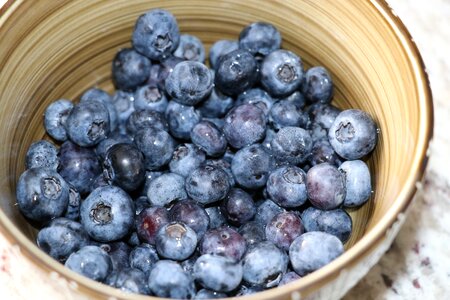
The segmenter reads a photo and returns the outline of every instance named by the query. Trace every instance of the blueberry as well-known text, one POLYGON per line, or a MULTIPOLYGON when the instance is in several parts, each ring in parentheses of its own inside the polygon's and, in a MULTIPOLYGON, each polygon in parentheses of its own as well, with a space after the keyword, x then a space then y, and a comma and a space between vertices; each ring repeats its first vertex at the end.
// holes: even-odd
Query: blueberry
POLYGON ((337 116, 332 126, 330 127, 328 135, 330 142, 337 154, 346 159, 351 160, 359 159, 368 154, 373 150, 377 142, 377 128, 375 123, 367 113, 356 109, 350 109, 342 112, 337 116))
POLYGON ((81 197, 78 191, 72 187, 69 187, 69 200, 67 209, 64 215, 65 218, 75 221, 78 221, 80 216, 80 211, 81 197))
POLYGON ((196 234, 194 230, 185 224, 180 222, 172 222, 162 226, 159 230, 156 236, 156 250, 160 256, 168 259, 181 261, 184 260, 194 253, 197 243, 198 239, 196 234))
POLYGON ((313 207, 310 207, 302 212, 301 216, 306 232, 315 231, 319 231, 328 233, 333 235, 340 239, 344 244, 350 236, 352 229, 352 221, 350 217, 345 210, 339 209, 330 210, 326 211, 318 209, 313 207))
POLYGON ((126 191, 134 191, 145 181, 144 157, 141 151, 131 144, 120 143, 113 146, 107 151, 103 164, 105 178, 111 183, 120 187, 126 191))
POLYGON ((90 188, 94 180, 100 175, 102 171, 100 163, 93 149, 81 147, 69 141, 66 141, 61 145, 59 155, 60 157, 59 174, 81 194, 85 194, 90 191, 90 188))
POLYGON ((295 127, 307 128, 309 122, 309 118, 307 114, 303 113, 294 103, 288 101, 282 100, 274 103, 270 111, 269 121, 276 130, 280 130, 281 128, 290 126, 295 127))
POLYGON ((231 228, 227 227, 219 227, 221 228, 213 229, 207 231, 199 245, 199 249, 202 254, 210 254, 228 257, 235 261, 239 261, 243 256, 246 250, 246 242, 244 238, 235 230, 231 228))
POLYGON ((46 168, 53 170, 57 170, 59 163, 58 151, 54 144, 45 140, 40 140, 31 144, 27 151, 25 164, 27 169, 38 167, 46 168))
POLYGON ((100 160, 104 160, 105 157, 109 149, 113 146, 117 144, 125 143, 128 144, 132 144, 133 142, 132 138, 128 135, 116 132, 113 132, 109 137, 104 140, 101 141, 95 148, 95 152, 100 160))
POLYGON ((285 101, 294 104, 297 108, 298 109, 302 109, 305 107, 306 103, 305 97, 303 95, 300 91, 296 91, 286 97, 280 98, 279 101, 285 101))
POLYGON ((103 174, 101 174, 97 177, 96 177, 90 186, 89 193, 96 189, 97 188, 101 187, 108 186, 110 185, 107 180, 103 174))
POLYGON ((68 116, 66 122, 66 129, 70 140, 80 146, 88 147, 89 146, 94 146, 107 137, 110 132, 110 118, 109 113, 105 105, 96 101, 88 101, 78 104, 73 107, 68 116))
POLYGON ((37 237, 37 243, 38 247, 55 259, 63 263, 72 253, 89 244, 89 237, 80 224, 68 219, 61 218, 56 222, 52 222, 49 227, 44 228, 39 231, 37 237))
POLYGON ((225 298, 228 296, 224 293, 222 293, 210 290, 204 289, 200 289, 202 290, 199 290, 193 299, 218 299, 225 298))
POLYGON ((329 163, 338 167, 342 162, 338 155, 335 152, 328 140, 329 139, 319 139, 314 142, 309 160, 310 165, 313 166, 322 163, 329 163))
POLYGON ((129 117, 134 111, 134 93, 120 90, 117 90, 112 98, 112 102, 115 108, 117 113, 118 125, 120 132, 124 134, 126 133, 126 124, 129 117))
POLYGON ((210 222, 209 223, 209 228, 214 229, 218 228, 222 226, 226 223, 226 219, 225 218, 221 212, 220 208, 216 206, 212 206, 212 207, 205 208, 205 210, 209 217, 210 222))
POLYGON ((165 82, 170 73, 172 73, 175 66, 179 63, 185 60, 183 59, 178 57, 172 56, 170 56, 161 61, 159 71, 157 75, 157 86, 161 89, 165 90, 165 82))
POLYGON ((133 231, 127 235, 124 239, 129 246, 134 247, 135 247, 141 244, 138 236, 136 231, 133 231))
POLYGON ((361 205, 368 201, 372 193, 371 177, 370 172, 366 163, 360 160, 355 160, 353 161, 346 161, 340 165, 339 170, 343 175, 346 189, 346 194, 343 205, 347 207, 356 207, 361 205))
POLYGON ((192 61, 184 61, 177 64, 167 78, 165 82, 166 90, 167 92, 173 99, 181 104, 192 106, 197 104, 210 95, 213 88, 213 84, 214 82, 213 77, 209 69, 201 63, 192 61))
POLYGON ((342 242, 336 237, 330 234, 322 232, 312 231, 314 232, 308 232, 303 234, 294 240, 289 249, 289 256, 292 267, 298 275, 303 276, 316 270, 331 262, 333 260, 342 254, 344 250, 342 242))
POLYGON ((265 233, 267 240, 272 242, 279 248, 287 251, 292 242, 305 231, 302 222, 300 218, 296 213, 292 212, 283 212, 273 217, 271 221, 267 225, 265 229, 265 233))
POLYGON ((248 90, 247 90, 240 94, 237 98, 236 102, 236 106, 244 104, 252 104, 256 106, 262 110, 267 117, 275 101, 267 92, 262 89, 258 88, 253 88, 248 90))
POLYGON ((169 122, 170 133, 176 138, 183 139, 190 139, 190 134, 192 129, 201 119, 201 113, 192 106, 188 106, 180 104, 174 101, 170 101, 166 111, 166 117, 169 122))
POLYGON ((151 206, 150 205, 150 204, 147 196, 141 196, 136 199, 135 199, 134 203, 136 216, 140 214, 143 210, 151 206))
POLYGON ((147 12, 139 17, 135 25, 132 37, 132 43, 134 48, 140 53, 153 60, 160 60, 169 56, 178 46, 180 38, 178 25, 174 16, 168 11, 160 9, 155 9, 147 12))
POLYGON ((144 243, 134 248, 130 253, 129 258, 130 267, 141 270, 147 276, 149 275, 155 264, 159 259, 158 255, 155 248, 148 244, 144 243))
POLYGON ((234 103, 234 98, 227 96, 222 93, 216 88, 214 88, 211 93, 209 97, 201 103, 198 109, 201 114, 208 117, 213 118, 219 118, 224 116, 232 107, 234 103))
POLYGON ((129 258, 129 256, 131 252, 131 248, 127 243, 120 241, 119 242, 115 242, 107 244, 101 244, 100 247, 108 253, 111 259, 113 268, 113 271, 119 271, 123 269, 128 268, 130 267, 129 258))
POLYGON ((160 228, 169 222, 168 214, 166 209, 161 207, 150 207, 145 209, 140 212, 136 219, 136 230, 140 240, 151 245, 155 245, 156 235, 160 228))
POLYGON ((184 271, 189 274, 192 274, 195 263, 200 255, 198 251, 195 251, 189 258, 179 263, 184 271))
POLYGON ((69 195, 69 187, 64 179, 55 171, 49 169, 39 168, 31 168, 22 173, 18 181, 16 189, 16 195, 18 206, 22 214, 34 221, 41 223, 46 222, 52 219, 62 216, 68 207, 69 195))
POLYGON ((157 262, 150 274, 148 282, 150 288, 154 295, 164 298, 187 299, 193 298, 196 292, 194 282, 191 276, 183 270, 179 264, 175 262, 167 260, 162 260, 157 262))
POLYGON ((148 109, 141 110, 137 110, 132 113, 127 120, 126 124, 127 132, 132 135, 141 129, 152 126, 161 130, 168 131, 169 129, 168 123, 166 119, 162 113, 148 109))
POLYGON ((252 87, 256 83, 258 76, 256 59, 248 51, 240 49, 238 49, 221 56, 216 68, 215 83, 218 89, 223 93, 227 95, 237 95, 252 87))
POLYGON ((272 168, 273 164, 272 158, 262 145, 258 144, 256 144, 243 148, 236 153, 232 160, 231 169, 236 180, 242 187, 250 189, 255 189, 263 187, 266 183, 269 176, 269 173, 272 168))
POLYGON ((143 128, 137 131, 135 135, 134 141, 138 149, 143 153, 144 157, 144 165, 147 170, 156 170, 169 163, 172 157, 174 149, 174 141, 172 137, 165 131, 152 126, 143 128))
POLYGON ((322 163, 311 168, 307 173, 306 182, 308 197, 310 202, 317 208, 325 210, 328 210, 336 208, 342 204, 345 198, 346 192, 344 179, 342 175, 336 167, 327 163, 322 163))
POLYGON ((222 158, 216 159, 210 159, 206 160, 205 164, 210 166, 217 167, 221 168, 227 175, 227 177, 231 187, 235 185, 235 180, 231 170, 231 161, 227 161, 223 156, 222 158))
POLYGON ((209 227, 210 219, 207 213, 204 208, 200 206, 191 200, 185 200, 177 203, 170 209, 169 216, 170 221, 175 222, 181 222, 187 225, 196 232, 197 236, 199 240, 202 238, 209 227))
POLYGON ((106 279, 106 283, 111 286, 119 289, 122 291, 129 293, 141 294, 145 295, 149 295, 150 291, 149 290, 147 281, 148 281, 147 277, 141 270, 132 268, 126 268, 113 273, 106 279))
POLYGON ((279 213, 284 212, 285 210, 270 199, 268 199, 257 203, 257 209, 255 217, 255 221, 259 223, 264 226, 270 221, 271 221, 273 217, 279 213))
POLYGON ((168 105, 168 101, 163 91, 158 88, 159 87, 154 87, 149 85, 140 86, 136 91, 134 95, 134 106, 135 110, 147 110, 145 109, 156 111, 162 113, 164 113, 168 105))
POLYGON ((157 171, 146 171, 145 176, 145 181, 140 193, 141 196, 145 196, 148 200, 147 193, 147 192, 151 182, 152 181, 156 178, 162 175, 165 172, 157 171))
POLYGON ((118 187, 112 186, 106 186, 98 188, 91 192, 87 198, 82 203, 80 209, 80 215, 81 223, 92 239, 102 242, 109 242, 123 238, 130 230, 134 222, 135 213, 132 200, 127 193, 118 187))
POLYGON ((255 293, 262 292, 264 289, 260 286, 249 286, 242 284, 241 284, 237 290, 235 292, 234 296, 237 297, 255 294, 255 293))
POLYGON ((283 275, 281 281, 280 280, 279 286, 282 286, 292 282, 296 280, 302 278, 297 273, 290 271, 292 272, 288 272, 283 275))
POLYGON ((72 253, 69 257, 65 263, 65 266, 73 271, 85 276, 96 281, 103 282, 112 270, 112 266, 111 259, 107 253, 99 247, 95 246, 85 246, 76 252, 72 253))
POLYGON ((255 245, 247 252, 243 259, 243 280, 250 284, 262 286, 266 288, 277 286, 280 281, 283 274, 286 271, 288 263, 288 257, 285 252, 276 247, 273 243, 266 241, 255 245))
POLYGON ((304 81, 301 87, 301 90, 304 95, 306 99, 313 103, 317 102, 325 104, 331 102, 333 94, 333 82, 331 76, 328 71, 324 67, 320 66, 316 66, 311 68, 306 71, 304 77, 304 81))
POLYGON ((203 63, 205 59, 205 50, 203 45, 200 39, 195 36, 188 34, 181 34, 180 37, 180 41, 178 47, 175 51, 174 56, 182 58, 186 60, 195 61, 203 63))
POLYGON ((223 200, 221 208, 224 215, 230 223, 240 225, 244 224, 251 220, 254 216, 256 212, 256 208, 251 196, 247 193, 241 189, 237 188, 232 188, 225 199, 223 200))
POLYGON ((184 178, 180 175, 173 173, 166 173, 156 178, 150 182, 147 192, 147 196, 150 203, 154 206, 166 206, 176 201, 186 199, 187 197, 184 182, 185 182, 184 178))
POLYGON ((265 90, 274 97, 285 97, 289 95, 299 88, 303 79, 303 63, 300 57, 289 51, 285 50, 275 50, 265 57, 261 67, 261 83, 265 90))
POLYGON ((283 166, 271 172, 267 182, 266 190, 268 194, 273 201, 282 207, 289 208, 298 207, 304 204, 307 200, 306 179, 306 173, 298 167, 294 166, 283 166))
POLYGON ((328 139, 328 130, 332 125, 334 121, 341 111, 341 110, 334 106, 330 104, 315 103, 308 107, 306 111, 309 115, 311 120, 310 128, 311 126, 311 133, 314 139, 320 139, 324 138, 328 139))
POLYGON ((116 109, 113 103, 112 104, 112 99, 110 95, 106 92, 100 89, 96 88, 91 88, 83 93, 80 99, 80 103, 92 101, 97 102, 103 104, 106 108, 109 114, 110 126, 110 131, 113 132, 116 128, 118 124, 118 118, 116 109))
POLYGON ((238 49, 239 45, 237 41, 233 40, 218 40, 218 41, 214 43, 211 47, 209 51, 209 58, 210 64, 213 69, 217 69, 216 68, 222 56, 231 52, 238 49))
POLYGON ((307 159, 311 151, 312 147, 312 139, 309 133, 305 129, 297 127, 285 127, 280 129, 272 140, 271 143, 271 150, 276 159, 280 161, 289 163, 295 165, 302 163, 307 159))
POLYGON ((151 64, 150 60, 146 57, 140 54, 133 49, 125 48, 118 51, 112 62, 112 76, 114 84, 117 89, 128 90, 133 90, 143 83, 148 79, 150 71, 151 64))
POLYGON ((240 32, 239 39, 239 48, 247 50, 253 55, 263 57, 276 50, 280 49, 281 43, 281 35, 277 28, 271 24, 263 22, 255 22, 247 26, 240 32))
POLYGON ((193 276, 198 283, 204 287, 219 292, 229 292, 238 287, 241 282, 243 274, 243 269, 241 263, 236 262, 232 259, 225 257, 206 254, 199 257, 194 265, 193 276))
POLYGON ((247 244, 249 247, 266 240, 264 227, 258 222, 256 221, 250 221, 241 226, 238 231, 242 236, 245 240, 247 244))
POLYGON ((192 129, 191 134, 191 141, 201 149, 206 152, 207 155, 215 157, 223 155, 226 150, 227 145, 227 141, 224 135, 218 127, 212 123, 208 121, 201 121, 195 125, 192 129))
POLYGON ((261 143, 264 148, 271 153, 271 145, 272 139, 275 137, 276 133, 277 132, 270 128, 267 128, 266 135, 264 139, 261 143))
POLYGON ((74 105, 70 100, 61 99, 51 103, 46 109, 44 116, 44 126, 47 133, 53 138, 58 141, 65 142, 68 138, 66 127, 66 121, 68 116, 74 105))
POLYGON ((220 167, 206 166, 202 166, 193 171, 186 179, 185 185, 188 196, 201 204, 209 204, 224 199, 228 192, 229 192, 230 186, 229 180, 227 174, 220 167))
POLYGON ((205 162, 205 153, 201 149, 196 146, 192 144, 186 144, 180 144, 175 150, 172 159, 169 164, 170 171, 178 174, 186 178, 190 173, 201 165, 205 162))

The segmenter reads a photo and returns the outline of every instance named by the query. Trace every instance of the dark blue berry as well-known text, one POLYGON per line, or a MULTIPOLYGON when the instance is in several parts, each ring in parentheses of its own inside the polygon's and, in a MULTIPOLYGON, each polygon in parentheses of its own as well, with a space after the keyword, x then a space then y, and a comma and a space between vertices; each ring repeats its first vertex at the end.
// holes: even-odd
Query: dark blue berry
POLYGON ((53 138, 58 141, 65 142, 68 138, 66 127, 66 121, 68 116, 74 105, 70 100, 61 99, 51 103, 46 109, 44 116, 44 126, 47 133, 53 138))
POLYGON ((198 283, 204 287, 219 292, 229 292, 238 287, 242 280, 243 272, 242 264, 226 257, 206 254, 199 257, 194 265, 193 276, 198 283))
POLYGON ((270 173, 267 183, 266 189, 268 194, 273 201, 282 207, 289 208, 298 207, 304 204, 307 200, 306 179, 306 173, 298 167, 294 166, 284 166, 277 169, 270 173))
POLYGON ((122 143, 120 143, 113 146, 107 151, 103 164, 105 178, 111 183, 120 187, 126 191, 133 191, 140 187, 145 180, 144 157, 141 151, 138 150, 134 145, 122 143))
POLYGON ((330 143, 333 147, 337 154, 346 159, 351 160, 359 159, 368 154, 373 150, 377 142, 377 128, 375 123, 371 117, 365 112, 355 109, 350 109, 342 112, 337 116, 332 126, 330 127, 328 135, 330 143))
POLYGON ((247 248, 245 239, 235 230, 231 228, 227 227, 219 227, 221 228, 213 229, 207 231, 199 245, 199 249, 202 254, 211 254, 228 257, 235 261, 239 261, 243 256, 247 248))
POLYGON ((152 126, 161 130, 168 131, 169 129, 168 123, 166 119, 162 113, 147 109, 142 110, 137 110, 132 113, 129 117, 126 123, 126 129, 129 134, 133 135, 141 129, 152 126))
POLYGON ((140 54, 133 49, 125 48, 118 51, 112 62, 112 77, 114 84, 117 89, 126 90, 133 90, 143 83, 148 79, 150 71, 151 64, 150 60, 146 57, 140 54))
POLYGON ((329 263, 342 254, 344 250, 342 242, 336 237, 327 233, 314 231, 312 232, 308 232, 303 234, 294 240, 289 249, 289 256, 291 264, 296 273, 301 276, 304 276, 320 268, 329 263))
POLYGON ((272 108, 270 111, 269 121, 276 130, 289 126, 307 128, 309 122, 309 118, 307 114, 303 113, 301 109, 297 107, 294 103, 288 101, 282 100, 273 104, 272 108))
POLYGON ((309 158, 309 164, 312 166, 322 163, 329 163, 338 167, 342 162, 341 158, 337 155, 326 137, 315 141, 314 140, 313 146, 311 151, 311 155, 309 158))
POLYGON ((227 174, 230 185, 230 187, 234 186, 235 184, 235 180, 233 174, 231 170, 231 161, 227 161, 223 156, 223 158, 215 159, 210 159, 206 160, 205 164, 210 166, 217 167, 221 168, 227 174))
POLYGON ((112 261, 113 271, 119 271, 126 268, 130 267, 129 258, 132 249, 127 243, 121 241, 105 244, 101 244, 100 247, 108 253, 112 261))
POLYGON ((238 49, 239 45, 237 41, 233 40, 219 40, 212 45, 209 51, 209 56, 210 66, 215 70, 222 56, 231 52, 238 49))
POLYGON ((116 128, 118 124, 118 118, 116 109, 113 103, 112 104, 112 99, 110 95, 106 92, 100 89, 96 88, 91 88, 83 93, 80 99, 80 103, 92 101, 97 102, 103 104, 106 108, 109 114, 110 126, 110 131, 113 132, 116 128))
POLYGON ((273 217, 271 221, 267 225, 265 229, 265 233, 267 240, 272 242, 279 248, 287 251, 292 242, 305 231, 302 222, 300 218, 296 213, 292 212, 283 212, 273 217))
POLYGON ((302 128, 296 127, 284 127, 278 131, 274 137, 271 142, 271 150, 273 154, 277 160, 295 165, 302 163, 307 159, 311 151, 312 147, 312 139, 308 131, 302 128))
POLYGON ((144 165, 147 170, 156 170, 169 163, 172 157, 174 149, 174 141, 172 137, 165 131, 154 127, 146 127, 137 131, 135 135, 134 141, 138 149, 143 153, 144 157, 144 165))
POLYGON ((140 214, 143 210, 151 206, 150 205, 150 204, 147 196, 139 196, 134 202, 135 209, 136 215, 136 216, 140 214))
POLYGON ((219 118, 224 116, 232 107, 234 103, 234 99, 221 93, 217 88, 214 88, 209 96, 206 100, 202 102, 198 108, 199 112, 203 115, 212 118, 219 118))
POLYGON ((92 148, 87 148, 81 147, 69 141, 66 141, 61 145, 59 154, 60 158, 59 173, 63 178, 81 194, 85 194, 90 191, 91 186, 94 180, 100 175, 102 171, 100 163, 95 152, 92 148))
POLYGON ((192 277, 182 269, 178 263, 168 260, 162 260, 157 262, 150 274, 148 282, 150 289, 155 296, 164 298, 185 299, 189 299, 193 298, 196 292, 194 282, 192 277))
POLYGON ((283 275, 281 281, 280 280, 279 286, 282 286, 292 282, 296 280, 302 278, 297 273, 290 271, 292 272, 288 272, 283 275))
POLYGON ((285 211, 284 209, 271 200, 269 199, 268 199, 263 201, 257 202, 257 209, 255 217, 255 221, 259 223, 263 226, 266 226, 267 223, 272 220, 273 217, 278 214, 285 211))
POLYGON ((323 163, 318 165, 317 165, 308 170, 306 181, 307 190, 309 201, 317 208, 325 210, 333 209, 339 207, 343 202, 345 198, 346 192, 344 179, 342 175, 336 167, 327 163, 323 163))
POLYGON ((255 189, 263 187, 266 183, 269 176, 269 173, 273 166, 272 158, 262 145, 258 144, 255 144, 250 146, 243 148, 236 153, 232 160, 231 169, 236 180, 242 187, 250 189, 255 189))
POLYGON ((170 171, 178 174, 186 178, 192 171, 196 169, 204 163, 206 159, 205 154, 202 150, 195 145, 185 143, 187 144, 180 144, 175 150, 172 159, 169 164, 170 171))
POLYGON ((199 300, 202 299, 206 299, 204 300, 211 299, 218 299, 225 298, 228 296, 224 293, 218 292, 210 290, 204 289, 200 289, 202 290, 199 290, 193 299, 199 300))
POLYGON ((140 86, 136 91, 134 95, 134 106, 135 110, 150 110, 162 113, 164 113, 168 105, 168 101, 163 91, 156 87, 148 85, 140 86))
POLYGON ((333 235, 340 239, 344 244, 350 236, 352 229, 352 222, 351 218, 345 210, 339 209, 330 210, 326 211, 314 208, 315 207, 310 207, 303 211, 301 216, 306 232, 315 231, 320 231, 328 233, 333 235))
POLYGON ((253 88, 248 90, 247 90, 240 94, 237 98, 236 102, 236 106, 244 104, 252 104, 256 106, 262 110, 267 117, 275 101, 267 92, 262 89, 258 88, 253 88))
POLYGON ((223 93, 227 95, 237 95, 252 87, 256 82, 258 77, 257 64, 255 58, 247 50, 238 49, 223 55, 221 57, 216 68, 215 79, 215 83, 218 89, 223 93))
POLYGON ((306 71, 304 76, 304 80, 301 87, 302 92, 307 100, 313 103, 317 102, 322 103, 328 103, 331 101, 333 94, 333 82, 328 70, 321 66, 317 66, 311 68, 306 71))
POLYGON ((156 236, 156 250, 160 256, 168 259, 180 261, 184 260, 194 253, 198 240, 197 235, 194 230, 185 224, 180 222, 171 222, 161 227, 158 232, 156 236))
POLYGON ((42 250, 58 261, 63 262, 68 258, 70 254, 89 244, 89 237, 80 223, 64 218, 60 218, 54 220, 49 227, 44 228, 39 231, 37 237, 37 245, 42 250))
POLYGON ((160 9, 155 9, 147 12, 139 17, 135 25, 132 37, 132 42, 134 49, 152 60, 160 60, 169 56, 178 46, 180 38, 178 25, 174 16, 168 11, 160 9))
POLYGON ((164 174, 164 172, 158 171, 146 171, 145 177, 145 181, 143 186, 140 192, 140 195, 143 196, 147 197, 148 200, 147 193, 148 189, 151 182, 152 181, 156 178, 164 174))
POLYGON ((53 170, 57 170, 59 163, 58 151, 54 144, 48 141, 44 140, 39 140, 39 141, 32 143, 28 149, 25 160, 26 168, 28 169, 32 168, 39 167, 45 168, 53 170))
POLYGON ((261 143, 264 148, 271 153, 271 142, 274 137, 275 137, 276 133, 276 131, 270 128, 267 128, 266 133, 266 135, 264 139, 261 143))
POLYGON ((204 99, 209 96, 213 88, 214 81, 211 72, 206 66, 201 63, 192 61, 184 61, 177 64, 167 78, 165 82, 167 93, 177 102, 184 105, 195 105, 199 103, 204 99))
POLYGON ((179 63, 185 60, 183 59, 178 57, 172 56, 170 56, 161 61, 159 71, 156 78, 157 86, 161 89, 165 90, 165 81, 169 75, 169 74, 173 72, 173 68, 179 63))
POLYGON ((148 244, 144 243, 134 248, 130 253, 129 258, 130 267, 141 270, 147 276, 149 275, 155 264, 159 259, 158 255, 155 248, 148 244))
POLYGON ((242 236, 245 240, 247 244, 249 247, 266 240, 265 233, 265 231, 263 225, 256 221, 250 221, 241 226, 238 231, 242 236))
POLYGON ((161 207, 150 207, 145 209, 140 212, 136 219, 136 230, 139 237, 142 242, 147 243, 151 245, 155 245, 156 235, 160 228, 169 222, 168 213, 166 209, 161 207))
POLYGON ((134 111, 134 93, 120 90, 117 90, 112 98, 112 102, 117 112, 118 124, 119 131, 123 134, 127 133, 126 132, 126 124, 129 117, 134 111))
POLYGON ((89 278, 97 281, 102 282, 105 280, 112 270, 112 264, 111 259, 107 253, 98 246, 85 246, 76 252, 72 253, 69 257, 65 263, 65 266, 71 270, 76 272, 89 278))
POLYGON ((203 63, 205 59, 205 50, 203 45, 200 39, 195 36, 188 34, 181 34, 180 37, 180 41, 178 47, 173 54, 177 57, 179 57, 186 60, 195 61, 203 63))
POLYGON ((170 133, 176 138, 183 139, 187 140, 190 139, 190 134, 192 129, 201 119, 201 113, 192 106, 188 106, 180 104, 174 101, 170 101, 166 111, 166 118, 169 123, 170 133))
POLYGON ((179 202, 172 206, 169 213, 169 217, 170 221, 174 222, 174 221, 183 223, 187 225, 196 232, 199 241, 202 238, 209 227, 210 219, 207 213, 204 208, 200 206, 191 200, 185 200, 179 202))
POLYGON ((65 218, 75 221, 79 221, 80 211, 81 197, 78 191, 72 187, 69 187, 69 201, 67 209, 64 215, 65 218))
POLYGON ((212 207, 205 208, 205 210, 209 217, 210 222, 209 223, 209 228, 214 229, 218 228, 222 226, 226 223, 226 219, 225 218, 221 212, 220 208, 216 206, 212 206, 212 207))
POLYGON ((106 186, 98 188, 91 192, 89 196, 82 202, 80 209, 80 218, 83 226, 92 239, 102 242, 108 242, 120 239, 127 235, 134 223, 135 212, 132 200, 126 192, 119 188, 114 186, 106 186))
POLYGON ((165 173, 151 181, 148 188, 147 192, 147 196, 150 203, 154 206, 167 206, 178 200, 182 200, 187 198, 185 187, 185 181, 184 177, 175 173, 165 173))
POLYGON ((285 252, 276 247, 273 243, 266 241, 255 245, 249 249, 243 259, 243 278, 248 284, 261 286, 268 288, 277 286, 280 281, 282 276, 286 271, 288 263, 288 257, 285 252))
POLYGON ((261 66, 261 83, 265 90, 274 97, 285 97, 289 95, 299 88, 303 79, 303 63, 300 57, 289 51, 285 50, 276 50, 266 56, 261 66))
POLYGON ((261 292, 265 289, 264 288, 260 286, 250 286, 242 284, 239 287, 233 295, 236 297, 251 295, 256 293, 261 292))
POLYGON ((148 286, 148 277, 141 270, 132 268, 126 268, 111 273, 106 280, 106 283, 111 286, 119 289, 125 292, 138 294, 149 295, 150 292, 148 286))
POLYGON ((132 138, 128 135, 116 132, 113 132, 109 137, 104 140, 101 141, 95 148, 95 152, 100 160, 104 160, 105 157, 109 149, 115 145, 121 143, 132 144, 133 142, 132 138))
POLYGON ((21 174, 16 187, 16 193, 17 203, 20 210, 26 217, 34 221, 41 223, 50 221, 52 219, 62 216, 68 207, 69 195, 69 187, 65 180, 55 171, 43 168, 33 168, 27 170, 21 174))
POLYGON ((239 48, 247 50, 253 55, 263 57, 276 50, 280 48, 281 44, 281 35, 277 28, 271 24, 264 22, 256 22, 251 24, 246 27, 240 32, 239 39, 239 48))
POLYGON ((372 193, 371 177, 370 172, 366 163, 360 160, 355 160, 353 161, 346 161, 340 165, 339 170, 343 175, 346 189, 346 194, 343 205, 347 207, 356 207, 361 205, 368 201, 372 193))
POLYGON ((256 207, 250 195, 241 189, 237 188, 232 188, 227 196, 223 201, 221 206, 222 212, 229 222, 233 224, 240 225, 244 224, 251 220, 254 216, 256 212, 256 207))
POLYGON ((201 121, 195 125, 192 129, 191 134, 191 141, 201 149, 206 152, 207 155, 215 157, 223 155, 226 150, 227 145, 227 141, 224 135, 218 127, 212 123, 208 121, 201 121))
POLYGON ((210 166, 202 166, 193 171, 186 179, 186 183, 185 183, 187 194, 193 199, 202 204, 209 204, 224 199, 230 189, 230 185, 228 177, 226 173, 222 168, 210 166))
POLYGON ((296 91, 286 97, 279 99, 279 101, 286 101, 293 104, 298 108, 296 109, 302 109, 305 107, 306 103, 306 101, 303 95, 300 91, 296 91))

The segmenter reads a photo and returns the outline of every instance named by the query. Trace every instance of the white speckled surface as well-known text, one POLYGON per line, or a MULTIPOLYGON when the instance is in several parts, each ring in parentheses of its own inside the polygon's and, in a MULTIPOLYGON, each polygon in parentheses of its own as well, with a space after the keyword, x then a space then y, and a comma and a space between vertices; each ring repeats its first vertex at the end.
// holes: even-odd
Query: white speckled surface
MULTIPOLYGON (((388 0, 391 5, 410 31, 420 49, 428 71, 434 97, 435 117, 434 141, 431 148, 431 156, 425 181, 405 223, 392 247, 375 267, 344 298, 345 300, 364 299, 386 299, 390 300, 401 299, 448 299, 450 294, 450 176, 450 136, 448 132, 450 128, 450 47, 450 0, 388 0)), ((73 284, 58 280, 56 275, 50 278, 44 275, 21 256, 18 249, 9 246, 6 240, 0 234, 0 287, 2 299, 37 299, 36 295, 45 295, 45 299, 72 299, 63 292, 74 287, 73 284)), ((0 0, 1 7, 5 0, 0 0)))

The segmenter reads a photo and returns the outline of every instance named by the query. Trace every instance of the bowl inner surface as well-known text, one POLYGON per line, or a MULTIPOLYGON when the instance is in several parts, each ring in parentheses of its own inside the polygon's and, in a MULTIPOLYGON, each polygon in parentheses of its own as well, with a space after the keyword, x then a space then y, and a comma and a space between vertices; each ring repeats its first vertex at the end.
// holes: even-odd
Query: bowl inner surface
MULTIPOLYGON (((324 64, 330 71, 337 87, 333 103, 342 108, 358 108, 366 111, 375 119, 381 131, 376 149, 368 162, 373 176, 374 193, 371 201, 359 209, 350 212, 353 220, 354 230, 346 248, 353 246, 373 229, 394 206, 402 206, 397 197, 407 195, 412 186, 405 189, 405 185, 418 175, 426 136, 423 129, 429 109, 420 98, 421 89, 417 87, 416 70, 393 29, 377 9, 378 4, 367 1, 263 1, 216 1, 201 0, 191 1, 134 1, 119 0, 109 1, 15 1, 0 19, 0 79, 1 127, 0 144, 2 154, 0 158, 1 198, 2 222, 33 240, 29 243, 16 231, 18 239, 40 260, 73 278, 79 278, 63 270, 32 245, 36 230, 29 226, 15 206, 15 183, 23 170, 25 154, 30 143, 46 136, 43 126, 43 113, 48 104, 57 99, 64 98, 76 101, 82 92, 94 85, 112 93, 113 88, 110 78, 111 61, 119 48, 129 47, 132 29, 137 16, 150 9, 160 7, 170 10, 177 18, 181 32, 197 35, 208 47, 217 39, 236 39, 241 29, 250 22, 261 20, 273 23, 282 33, 283 47, 300 55, 307 67, 324 64)), ((84 283, 98 291, 106 288, 85 279, 84 283)))

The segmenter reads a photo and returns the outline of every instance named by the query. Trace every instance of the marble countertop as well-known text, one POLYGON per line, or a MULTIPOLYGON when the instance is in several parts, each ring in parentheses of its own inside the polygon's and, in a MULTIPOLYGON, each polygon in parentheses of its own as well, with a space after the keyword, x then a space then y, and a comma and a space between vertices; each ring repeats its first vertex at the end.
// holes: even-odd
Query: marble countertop
MULTIPOLYGON (((390 0, 388 1, 410 31, 422 54, 429 75, 434 98, 435 114, 435 127, 430 159, 426 177, 405 223, 390 249, 362 280, 344 297, 345 300, 364 299, 372 300, 419 299, 447 299, 450 294, 450 221, 446 216, 450 210, 450 157, 448 153, 450 149, 450 117, 450 34, 450 0, 390 0)), ((65 299, 53 288, 57 275, 47 279, 42 278, 43 274, 31 267, 30 263, 19 259, 20 253, 13 247, 5 247, 6 241, 0 234, 0 271, 0 287, 3 299, 20 299, 33 298, 33 291, 39 290, 48 299, 65 299), (22 282, 27 288, 20 288, 11 282, 22 282), (12 271, 15 269, 27 269, 26 274, 12 271), (53 284, 45 284, 46 280, 51 280, 53 284), (42 280, 34 281, 34 277, 42 280)), ((61 282, 61 286, 67 286, 67 283, 61 282)), ((0 7, 5 1, 0 0, 0 7)))

